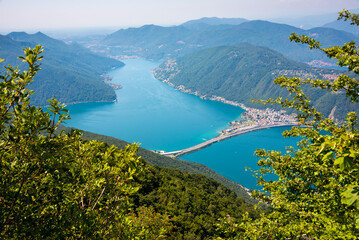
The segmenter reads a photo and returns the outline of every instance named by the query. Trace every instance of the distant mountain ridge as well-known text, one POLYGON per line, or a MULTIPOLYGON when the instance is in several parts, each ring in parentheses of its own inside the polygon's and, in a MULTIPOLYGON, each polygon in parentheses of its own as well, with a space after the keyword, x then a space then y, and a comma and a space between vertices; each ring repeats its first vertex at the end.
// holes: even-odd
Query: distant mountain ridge
POLYGON ((193 22, 171 27, 163 27, 152 25, 148 25, 138 28, 123 29, 109 35, 100 42, 98 46, 91 46, 92 50, 104 53, 114 57, 138 57, 156 60, 165 60, 171 58, 175 58, 198 50, 216 46, 231 45, 247 42, 259 46, 265 46, 277 51, 292 59, 304 62, 318 61, 331 62, 321 51, 311 51, 305 46, 290 42, 288 39, 291 33, 295 32, 300 35, 304 34, 312 37, 322 42, 324 46, 335 45, 339 45, 359 38, 349 33, 327 28, 317 28, 305 30, 288 25, 269 22, 261 20, 245 21, 237 25, 224 24, 218 25, 214 25, 206 24, 204 20, 196 20, 193 22))
POLYGON ((359 31, 357 26, 353 25, 350 25, 349 23, 342 20, 338 21, 334 21, 326 24, 321 27, 330 28, 347 32, 357 36, 359 35, 359 31))
MULTIPOLYGON (((337 20, 331 21, 321 26, 325 28, 330 28, 338 30, 345 31, 352 34, 356 36, 358 36, 359 34, 358 26, 350 24, 350 20, 346 21, 345 22, 342 18, 341 20, 337 20)), ((359 13, 359 9, 350 9, 352 10, 348 10, 352 13, 358 14, 359 13)), ((337 14, 336 19, 338 16, 337 14)))
POLYGON ((104 83, 103 79, 100 75, 105 73, 112 68, 123 66, 123 62, 96 55, 78 44, 73 44, 69 45, 59 40, 51 38, 40 32, 33 34, 28 34, 24 32, 14 32, 4 36, 0 35, 0 57, 6 60, 4 64, 18 65, 24 67, 23 63, 16 58, 23 54, 22 49, 26 47, 33 47, 36 45, 42 45, 44 49, 44 59, 41 63, 41 69, 31 87, 36 92, 31 97, 33 105, 47 105, 46 99, 54 97, 67 104, 81 102, 110 101, 116 101, 116 95, 114 91, 109 85, 104 83))
MULTIPOLYGON (((198 51, 175 60, 170 60, 162 64, 154 71, 155 77, 172 85, 183 91, 195 93, 210 99, 215 99, 219 97, 245 104, 247 106, 257 108, 266 108, 267 106, 251 102, 251 99, 261 99, 274 98, 278 96, 286 97, 288 92, 274 84, 273 81, 276 77, 284 75, 289 77, 314 78, 323 78, 330 79, 334 78, 344 71, 312 68, 308 65, 285 58, 282 54, 265 47, 259 47, 244 43, 233 46, 222 46, 198 51)), ((336 105, 337 107, 335 113, 336 118, 343 119, 344 115, 349 111, 359 111, 359 105, 347 102, 344 94, 339 93, 334 95, 318 89, 307 89, 308 94, 311 96, 313 104, 319 108, 327 117, 336 105)))
POLYGON ((199 18, 201 19, 192 20, 188 21, 180 25, 187 27, 190 27, 194 25, 202 24, 213 25, 238 25, 244 22, 250 21, 249 20, 242 18, 227 18, 209 17, 199 18))

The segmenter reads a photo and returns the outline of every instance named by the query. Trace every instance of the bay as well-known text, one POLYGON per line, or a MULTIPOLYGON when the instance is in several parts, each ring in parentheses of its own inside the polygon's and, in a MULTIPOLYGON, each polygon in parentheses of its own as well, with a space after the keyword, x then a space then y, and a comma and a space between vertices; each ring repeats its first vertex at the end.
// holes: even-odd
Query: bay
POLYGON ((152 150, 158 150, 173 151, 193 146, 216 136, 218 132, 227 126, 229 121, 239 118, 243 111, 241 108, 213 101, 206 101, 196 96, 184 94, 154 78, 151 71, 161 63, 140 59, 124 60, 126 65, 109 73, 113 78, 112 82, 122 85, 122 89, 117 90, 118 101, 113 103, 82 103, 68 106, 72 120, 67 121, 67 125, 81 129, 122 139, 129 142, 138 142, 143 147, 152 150))
MULTIPOLYGON (((213 101, 204 100, 196 96, 183 93, 154 78, 151 70, 157 67, 160 63, 141 59, 124 60, 126 65, 109 73, 113 78, 113 82, 122 85, 122 89, 116 90, 118 101, 113 103, 81 103, 68 106, 71 118, 66 125, 84 130, 114 137, 133 143, 134 142, 140 143, 142 147, 152 150, 158 150, 173 151, 193 146, 214 137, 224 128, 228 126, 228 122, 238 119, 243 111, 241 108, 213 101)), ((256 163, 259 159, 254 155, 254 151, 259 148, 272 149, 284 151, 286 145, 295 145, 295 139, 284 139, 280 133, 287 128, 272 128, 265 130, 257 131, 241 135, 212 145, 199 151, 182 156, 181 159, 204 164, 224 176, 250 189, 258 189, 253 173, 244 169, 248 167, 254 170, 258 169, 256 163)))

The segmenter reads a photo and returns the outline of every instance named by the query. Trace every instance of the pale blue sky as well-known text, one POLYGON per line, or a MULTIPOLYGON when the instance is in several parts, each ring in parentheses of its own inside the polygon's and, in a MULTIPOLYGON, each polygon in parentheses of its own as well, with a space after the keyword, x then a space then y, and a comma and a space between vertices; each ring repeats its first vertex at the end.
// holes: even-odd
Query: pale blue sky
POLYGON ((94 27, 113 26, 138 26, 146 24, 169 25, 175 25, 193 19, 197 19, 203 17, 238 17, 250 19, 264 19, 280 17, 312 15, 332 12, 336 12, 344 8, 350 9, 359 8, 359 0, 0 0, 0 29, 18 30, 37 29, 94 27))

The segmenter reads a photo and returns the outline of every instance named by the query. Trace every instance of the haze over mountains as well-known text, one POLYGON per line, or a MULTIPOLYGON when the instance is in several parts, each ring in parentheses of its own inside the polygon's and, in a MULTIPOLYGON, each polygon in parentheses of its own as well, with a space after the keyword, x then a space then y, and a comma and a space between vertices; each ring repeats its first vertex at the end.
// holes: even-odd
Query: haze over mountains
MULTIPOLYGON (((39 32, 35 34, 29 34, 22 32, 14 32, 4 36, 0 35, 0 55, 6 59, 8 64, 17 64, 16 57, 21 54, 21 48, 38 44, 43 45, 45 50, 44 54, 43 69, 38 76, 39 80, 34 82, 33 89, 37 92, 33 97, 33 103, 42 105, 46 104, 45 100, 54 96, 66 103, 101 101, 113 101, 117 98, 113 89, 104 83, 100 75, 114 67, 121 67, 122 63, 108 57, 117 59, 139 57, 161 61, 186 56, 178 61, 185 59, 190 62, 197 58, 196 54, 185 56, 192 53, 217 46, 229 46, 244 43, 249 43, 255 46, 264 46, 279 52, 288 58, 316 66, 333 67, 333 63, 319 51, 311 51, 306 46, 290 42, 288 38, 291 33, 295 32, 300 35, 308 35, 318 40, 325 46, 339 45, 359 38, 355 31, 348 23, 340 22, 329 23, 322 27, 305 30, 288 25, 259 20, 252 21, 242 18, 212 18, 203 18, 186 22, 178 26, 165 27, 153 25, 147 25, 137 28, 121 29, 103 38, 99 36, 86 38, 79 41, 85 48, 76 43, 67 44, 61 41, 49 37, 39 32), (90 52, 89 49, 103 56, 103 57, 90 52)), ((260 68, 247 66, 247 68, 241 67, 241 74, 253 71, 252 81, 261 72, 260 68)), ((232 69, 224 66, 221 70, 217 64, 215 69, 223 72, 225 76, 233 76, 232 69)), ((202 68, 207 64, 214 67, 215 63, 205 60, 205 62, 192 63, 192 67, 202 68)), ((243 91, 239 91, 242 97, 233 99, 248 103, 251 93, 242 95, 243 91)), ((202 82, 202 88, 210 89, 206 83, 202 82)), ((272 91, 268 91, 264 96, 271 96, 272 91)), ((247 60, 257 62, 256 58, 247 60)), ((262 77, 269 68, 265 68, 262 77)), ((199 78, 209 78, 203 75, 199 78)), ((259 87, 261 80, 257 79, 259 87)), ((301 68, 308 68, 302 64, 301 68)), ((225 93, 224 98, 229 96, 225 93)), ((256 90, 251 88, 251 92, 256 90)), ((284 69, 276 69, 280 71, 284 69)), ((198 80, 198 84, 202 81, 198 80)))
POLYGON ((188 22, 178 26, 166 27, 151 25, 147 25, 137 28, 122 29, 107 36, 102 40, 95 42, 85 44, 94 51, 118 58, 129 57, 139 57, 156 60, 163 60, 171 58, 175 58, 198 50, 216 46, 227 45, 232 45, 244 42, 259 46, 265 46, 277 51, 292 59, 304 62, 320 61, 324 64, 334 63, 329 60, 320 51, 311 51, 305 46, 293 43, 288 40, 289 35, 294 32, 300 35, 304 34, 312 37, 321 42, 323 46, 338 45, 354 40, 358 39, 358 37, 350 33, 330 28, 319 27, 307 30, 300 29, 289 25, 274 23, 262 20, 248 21, 244 19, 237 19, 238 24, 234 24, 234 20, 230 19, 205 18, 188 22))

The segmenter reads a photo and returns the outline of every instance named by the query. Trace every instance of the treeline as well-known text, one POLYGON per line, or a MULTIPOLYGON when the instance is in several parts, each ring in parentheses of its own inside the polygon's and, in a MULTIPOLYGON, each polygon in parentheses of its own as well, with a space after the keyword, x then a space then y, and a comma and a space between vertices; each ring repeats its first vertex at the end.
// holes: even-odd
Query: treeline
MULTIPOLYGON (((232 181, 224 177, 213 170, 202 164, 179 159, 175 158, 166 157, 143 148, 139 147, 137 152, 138 156, 140 156, 148 163, 153 166, 157 166, 163 168, 177 169, 178 170, 190 173, 200 174, 212 179, 222 184, 236 193, 237 196, 244 199, 247 203, 258 203, 255 199, 251 198, 247 191, 239 184, 232 181)), ((113 145, 123 150, 129 143, 123 140, 107 136, 85 131, 82 131, 82 138, 90 140, 97 140, 103 142, 105 142, 110 145, 113 145)), ((59 131, 63 130, 70 133, 71 129, 63 126, 59 126, 59 131)))

